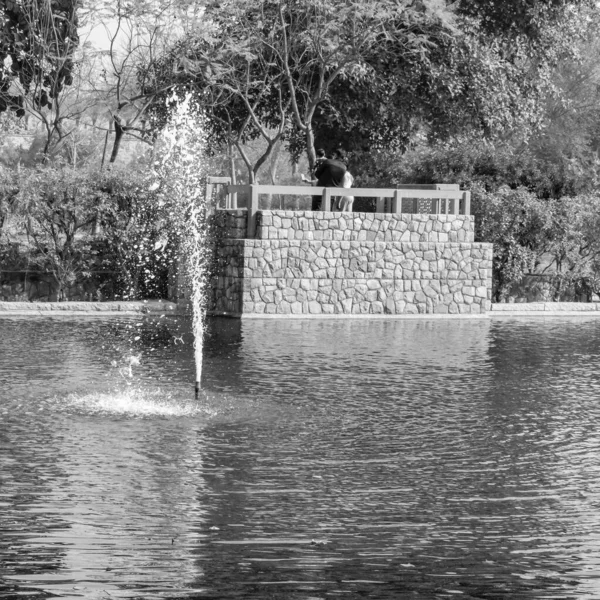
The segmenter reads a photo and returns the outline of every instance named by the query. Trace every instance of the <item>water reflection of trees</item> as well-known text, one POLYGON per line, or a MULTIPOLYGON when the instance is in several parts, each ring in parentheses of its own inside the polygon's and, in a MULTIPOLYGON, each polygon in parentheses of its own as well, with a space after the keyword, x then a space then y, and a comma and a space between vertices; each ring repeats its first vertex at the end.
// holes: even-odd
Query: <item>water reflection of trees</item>
POLYGON ((46 502, 58 487, 64 485, 67 475, 58 465, 59 458, 52 429, 44 419, 37 421, 24 418, 20 421, 12 419, 4 421, 0 436, 0 594, 3 598, 18 597, 41 598, 48 595, 36 588, 28 576, 55 573, 64 567, 65 550, 52 537, 54 533, 69 529, 69 524, 57 509, 46 502))
POLYGON ((481 404, 483 410, 481 417, 488 432, 488 453, 494 460, 496 475, 489 482, 485 496, 491 503, 495 498, 508 497, 508 501, 497 505, 496 512, 503 517, 505 557, 511 559, 517 573, 545 589, 550 589, 553 580, 557 589, 565 585, 565 593, 573 593, 571 586, 576 585, 579 593, 585 593, 586 568, 596 569, 600 558, 588 533, 599 525, 594 502, 600 497, 594 493, 600 415, 597 399, 600 391, 600 377, 597 372, 600 347, 598 343, 599 322, 587 318, 561 319, 556 317, 550 320, 533 319, 495 322, 492 327, 489 357, 493 378, 481 404))

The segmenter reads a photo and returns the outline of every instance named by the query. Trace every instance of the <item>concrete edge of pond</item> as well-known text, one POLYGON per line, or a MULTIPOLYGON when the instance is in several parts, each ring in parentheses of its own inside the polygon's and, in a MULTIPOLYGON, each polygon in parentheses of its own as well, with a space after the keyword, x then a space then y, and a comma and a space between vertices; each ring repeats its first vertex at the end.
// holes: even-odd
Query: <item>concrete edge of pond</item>
MULTIPOLYGON (((409 314, 254 314, 226 313, 215 311, 208 311, 209 316, 243 319, 319 319, 386 320, 395 319, 478 319, 524 317, 600 317, 600 302, 535 302, 533 303, 519 303, 493 304, 491 311, 481 314, 439 314, 431 313, 409 314)), ((98 316, 159 315, 182 316, 188 313, 185 307, 174 302, 158 300, 141 301, 89 302, 0 302, 0 317, 29 315, 54 317, 67 316, 98 316)))
POLYGON ((209 311, 208 316, 217 317, 247 320, 388 320, 411 319, 486 319, 491 316, 488 314, 439 314, 431 313, 409 314, 299 314, 258 314, 226 313, 214 311, 209 311))
POLYGON ((178 314, 178 308, 177 303, 157 300, 150 300, 146 301, 87 302, 0 302, 0 317, 31 315, 48 316, 54 317, 80 315, 85 316, 145 315, 178 314))
POLYGON ((493 318, 526 317, 593 317, 600 316, 600 302, 534 302, 530 303, 500 303, 492 305, 492 310, 488 314, 493 318))

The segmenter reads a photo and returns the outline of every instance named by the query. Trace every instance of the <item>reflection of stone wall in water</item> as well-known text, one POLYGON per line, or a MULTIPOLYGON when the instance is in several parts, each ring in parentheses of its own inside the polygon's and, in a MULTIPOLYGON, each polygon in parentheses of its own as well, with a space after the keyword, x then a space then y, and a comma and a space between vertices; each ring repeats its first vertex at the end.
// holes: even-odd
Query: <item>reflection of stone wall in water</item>
POLYGON ((216 268, 214 286, 213 311, 217 313, 242 314, 475 314, 487 312, 491 307, 492 245, 474 242, 474 225, 472 216, 415 214, 294 212, 288 211, 262 211, 258 212, 257 239, 235 239, 243 233, 242 216, 246 211, 232 211, 231 215, 219 218, 216 268))
MULTIPOLYGON (((252 319, 243 325, 243 340, 240 332, 240 338, 246 356, 256 360, 263 355, 265 340, 272 340, 272 344, 282 344, 282 353, 290 352, 301 361, 313 359, 315 351, 322 357, 338 357, 344 361, 361 349, 359 355, 382 356, 388 366, 392 364, 406 372, 416 368, 423 375, 429 370, 438 369, 452 370, 456 378, 473 372, 474 364, 485 364, 489 357, 491 319, 468 319, 454 320, 412 319, 403 321, 402 326, 397 322, 384 319, 373 321, 350 318, 342 329, 332 321, 326 322, 319 329, 315 328, 302 319, 293 319, 283 325, 279 319, 252 319), (368 349, 364 345, 364 339, 369 339, 368 349)), ((239 320, 227 319, 224 323, 239 323, 239 320)))

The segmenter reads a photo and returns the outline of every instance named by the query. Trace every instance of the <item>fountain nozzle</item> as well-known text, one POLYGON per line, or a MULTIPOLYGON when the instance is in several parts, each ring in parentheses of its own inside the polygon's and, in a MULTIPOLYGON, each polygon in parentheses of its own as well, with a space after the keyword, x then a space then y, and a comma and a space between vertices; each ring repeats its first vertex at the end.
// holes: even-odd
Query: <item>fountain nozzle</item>
POLYGON ((200 383, 201 382, 197 381, 195 383, 195 399, 198 400, 199 396, 200 387, 200 383))

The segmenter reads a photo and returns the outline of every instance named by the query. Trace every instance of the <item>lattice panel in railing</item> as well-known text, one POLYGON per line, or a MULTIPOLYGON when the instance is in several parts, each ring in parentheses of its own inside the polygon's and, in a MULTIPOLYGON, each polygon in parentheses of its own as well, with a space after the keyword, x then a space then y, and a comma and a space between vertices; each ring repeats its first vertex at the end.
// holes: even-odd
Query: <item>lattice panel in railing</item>
MULTIPOLYGON (((433 199, 420 199, 402 198, 402 212, 410 214, 430 214, 435 212, 436 204, 433 199)), ((391 206, 391 199, 390 201, 390 208, 391 206)))
MULTIPOLYGON (((417 199, 403 198, 402 201, 402 213, 409 214, 434 214, 438 212, 445 215, 447 209, 448 213, 452 212, 454 208, 454 201, 449 199, 438 199, 440 200, 424 198, 417 199)), ((391 208, 391 199, 386 199, 386 212, 390 212, 391 208)))

